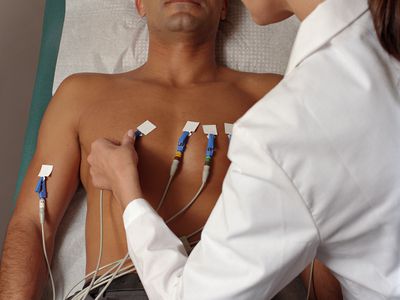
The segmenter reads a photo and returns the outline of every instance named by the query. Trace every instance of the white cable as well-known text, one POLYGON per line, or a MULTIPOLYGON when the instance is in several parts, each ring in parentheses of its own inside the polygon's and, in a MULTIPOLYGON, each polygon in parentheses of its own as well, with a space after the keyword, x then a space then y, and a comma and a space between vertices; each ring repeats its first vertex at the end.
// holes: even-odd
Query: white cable
MULTIPOLYGON (((114 279, 125 275, 133 272, 136 270, 134 266, 132 265, 128 265, 120 270, 120 272, 114 279)), ((95 284, 93 285, 92 290, 93 290, 105 284, 106 281, 110 279, 113 275, 110 274, 102 279, 103 280, 96 280, 95 284)), ((87 287, 81 291, 76 295, 74 296, 74 300, 75 298, 80 299, 85 299, 80 297, 87 291, 88 287, 87 287)))
POLYGON ((165 222, 167 224, 174 220, 175 219, 183 213, 189 208, 190 208, 200 195, 202 192, 207 182, 208 177, 210 172, 210 166, 206 165, 203 167, 202 182, 202 183, 198 191, 189 203, 183 208, 165 222))
POLYGON ((166 186, 163 194, 160 200, 157 208, 156 211, 160 211, 159 210, 162 206, 167 195, 171 184, 178 168, 180 161, 176 159, 174 159, 171 166, 170 170, 170 174, 168 182, 166 186))
POLYGON ((311 264, 309 278, 307 294, 307 296, 306 300, 309 300, 311 295, 311 289, 313 281, 313 277, 314 267, 315 259, 314 259, 311 264))
POLYGON ((191 242, 190 241, 189 245, 192 246, 200 242, 200 240, 195 241, 191 242))
MULTIPOLYGON (((102 280, 105 278, 109 278, 109 276, 113 276, 110 273, 119 266, 122 260, 122 259, 108 265, 115 265, 112 267, 106 272, 97 279, 95 281, 93 286, 89 292, 92 290, 94 290, 98 283, 103 281, 102 280)), ((81 299, 82 295, 85 294, 89 287, 87 285, 87 287, 82 289, 79 293, 74 296, 74 298, 81 299)), ((133 267, 133 264, 132 264, 127 267, 133 267)), ((98 269, 101 270, 102 268, 98 269)), ((80 283, 82 281, 81 279, 80 283)), ((88 277, 90 276, 85 276, 88 277)))
MULTIPOLYGON (((133 265, 133 264, 127 266, 122 268, 114 279, 123 276, 120 274, 124 274, 124 275, 135 271, 136 269, 133 265)), ((92 289, 94 289, 105 284, 113 275, 114 274, 109 274, 101 280, 95 282, 95 284, 92 289)))
MULTIPOLYGON (((99 286, 104 284, 103 280, 107 280, 108 279, 113 275, 109 274, 111 275, 102 274, 107 276, 104 277, 102 276, 96 280, 91 290, 93 290, 99 286)), ((74 295, 73 299, 81 299, 82 295, 86 293, 88 289, 88 287, 84 288, 75 295, 74 295)), ((121 270, 121 271, 125 271, 126 269, 134 267, 133 264, 131 264, 121 270)), ((121 260, 118 263, 118 267, 119 265, 119 264, 121 260)))
POLYGON ((117 269, 113 274, 111 278, 109 279, 107 283, 95 299, 95 300, 99 300, 105 292, 109 286, 118 274, 121 269, 123 265, 129 257, 129 253, 127 253, 123 260, 121 262, 117 269))
POLYGON ((197 230, 186 236, 187 239, 189 239, 203 230, 204 226, 203 226, 197 230))
MULTIPOLYGON (((82 282, 86 279, 90 277, 92 277, 90 276, 96 272, 94 271, 88 274, 82 279, 73 286, 66 295, 63 299, 64 300, 66 300, 74 289, 82 282)), ((101 267, 99 270, 100 271, 112 266, 115 266, 110 269, 111 270, 112 270, 116 268, 119 264, 121 261, 122 260, 118 260, 118 261, 111 263, 107 265, 101 267)), ((108 271, 104 274, 107 274, 111 271, 108 271)), ((103 273, 102 277, 104 275, 103 273)))
MULTIPOLYGON (((130 254, 128 254, 121 260, 115 261, 117 262, 112 263, 100 268, 100 264, 102 256, 103 248, 103 190, 100 190, 100 247, 98 260, 97 265, 95 271, 85 276, 84 280, 92 274, 93 274, 90 285, 82 290, 78 294, 73 297, 74 300, 84 300, 90 292, 92 290, 105 278, 111 278, 107 284, 107 288, 115 278, 119 275, 118 273, 121 269, 121 268, 128 258, 130 254), (108 271, 97 279, 96 279, 98 272, 107 267, 112 267, 108 271), (118 268, 112 275, 108 276, 106 275, 116 268, 118 268)), ((67 295, 66 299, 70 293, 81 281, 73 287, 67 295)))
POLYGON ((40 224, 44 224, 45 222, 45 199, 41 198, 40 197, 39 206, 40 220, 40 224))
POLYGON ((204 185, 207 181, 210 173, 210 166, 208 165, 204 165, 203 168, 202 178, 202 182, 204 185))
MULTIPOLYGON (((100 192, 100 249, 98 261, 95 271, 87 275, 72 288, 64 299, 65 300, 74 288, 91 275, 94 274, 90 285, 74 296, 73 300, 84 300, 91 290, 104 284, 108 280, 107 284, 99 294, 102 295, 114 279, 118 278, 135 270, 132 264, 132 268, 133 269, 121 274, 118 273, 121 271, 131 267, 130 266, 121 268, 129 256, 129 253, 123 259, 107 265, 100 268, 100 264, 103 247, 103 198, 103 189, 100 192), (96 278, 98 271, 111 266, 114 266, 99 278, 97 280, 96 278), (116 268, 118 269, 111 275, 106 275, 116 268)), ((167 223, 173 220, 189 208, 197 199, 203 190, 209 176, 210 166, 206 165, 203 167, 202 182, 201 187, 191 201, 181 210, 167 221, 167 223)), ((170 176, 162 197, 157 208, 158 211, 161 207, 168 193, 171 184, 179 165, 179 160, 174 159, 170 169, 170 176)), ((192 237, 203 229, 203 227, 190 234, 188 237, 192 237)), ((99 299, 99 296, 95 299, 99 299)))
POLYGON ((50 264, 49 261, 46 248, 45 235, 44 223, 45 217, 45 201, 42 197, 40 200, 39 206, 40 214, 41 233, 42 239, 42 246, 45 259, 50 278, 52 287, 53 300, 57 299, 56 298, 55 293, 55 286, 53 277, 50 264))
POLYGON ((171 184, 173 180, 173 178, 174 177, 170 176, 168 182, 166 186, 163 194, 160 200, 156 210, 158 212, 162 206, 167 195, 171 184))
MULTIPOLYGON (((122 269, 121 268, 121 272, 122 270, 126 270, 127 271, 118 274, 114 279, 116 279, 128 274, 132 273, 132 272, 136 271, 136 268, 134 267, 127 267, 122 269)), ((100 282, 96 284, 93 288, 96 288, 101 286, 104 285, 104 282, 100 282)), ((112 275, 110 275, 104 280, 108 280, 108 278, 112 275)))
POLYGON ((103 274, 97 279, 96 278, 95 284, 101 281, 106 277, 109 275, 111 275, 112 272, 119 267, 122 261, 123 260, 119 260, 118 263, 117 263, 111 268, 106 272, 103 274))
POLYGON ((189 203, 174 215, 168 219, 165 223, 167 224, 171 222, 187 210, 197 199, 203 190, 205 186, 205 183, 202 183, 202 184, 195 196, 192 199, 189 203))
MULTIPOLYGON (((84 289, 74 296, 73 300, 84 300, 91 290, 104 284, 108 278, 108 282, 96 299, 97 300, 106 290, 114 279, 123 276, 119 273, 121 268, 128 258, 129 256, 129 252, 123 259, 100 268, 100 264, 103 247, 103 198, 103 189, 100 192, 100 248, 98 262, 95 271, 85 276, 85 278, 77 283, 69 292, 64 300, 65 300, 74 288, 81 282, 93 274, 92 280, 89 286, 84 289), (114 266, 99 278, 97 280, 96 278, 98 271, 110 266, 114 266), (106 275, 116 268, 118 269, 111 275, 106 275)), ((210 170, 210 166, 206 165, 203 167, 202 182, 201 187, 191 201, 181 210, 166 222, 167 223, 173 220, 189 208, 197 199, 203 190, 208 178, 210 170)), ((180 161, 174 158, 170 170, 170 176, 162 197, 157 207, 157 211, 161 208, 168 193, 170 186, 178 168, 180 161)), ((203 229, 203 227, 190 234, 188 237, 192 237, 203 229)), ((132 269, 127 272, 123 273, 124 275, 135 270, 134 266, 132 269)), ((122 268, 122 270, 130 267, 122 268)))
POLYGON ((102 256, 103 248, 103 190, 100 190, 100 216, 100 235, 99 254, 97 264, 95 271, 90 284, 86 293, 84 294, 83 299, 85 299, 89 293, 93 286, 96 279, 97 274, 99 270, 102 256))

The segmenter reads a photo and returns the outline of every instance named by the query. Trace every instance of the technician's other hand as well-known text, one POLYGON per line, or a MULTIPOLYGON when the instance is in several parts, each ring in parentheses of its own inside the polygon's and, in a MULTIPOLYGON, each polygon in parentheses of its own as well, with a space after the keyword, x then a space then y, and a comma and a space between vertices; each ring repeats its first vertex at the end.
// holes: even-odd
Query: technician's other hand
POLYGON ((114 143, 106 139, 99 139, 93 142, 91 146, 91 152, 87 159, 90 166, 90 174, 92 178, 93 185, 97 188, 112 191, 115 198, 120 201, 121 205, 125 208, 132 199, 142 198, 142 193, 137 169, 138 157, 134 147, 134 130, 129 130, 124 136, 120 145, 114 143))

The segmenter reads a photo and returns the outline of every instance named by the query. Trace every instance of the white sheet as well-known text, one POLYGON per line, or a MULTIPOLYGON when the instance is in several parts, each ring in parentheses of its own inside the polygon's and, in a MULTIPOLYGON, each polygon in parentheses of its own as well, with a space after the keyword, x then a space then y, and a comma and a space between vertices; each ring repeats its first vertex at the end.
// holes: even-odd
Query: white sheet
MULTIPOLYGON (((85 72, 116 73, 131 70, 143 64, 147 58, 148 38, 146 20, 138 16, 132 0, 66 0, 66 13, 53 88, 54 92, 63 80, 72 73, 85 72)), ((228 19, 221 27, 217 47, 217 55, 219 62, 232 68, 245 71, 260 72, 284 73, 298 26, 298 21, 293 18, 280 24, 263 27, 255 25, 239 0, 231 0, 228 19)), ((55 257, 53 261, 53 269, 56 281, 57 299, 62 299, 64 294, 70 289, 77 280, 83 278, 85 271, 85 256, 84 233, 86 210, 86 194, 81 190, 76 196, 64 219, 57 237, 55 257)), ((295 294, 299 297, 304 298, 302 289, 297 282, 297 289, 285 290, 280 299, 296 300, 295 294)))

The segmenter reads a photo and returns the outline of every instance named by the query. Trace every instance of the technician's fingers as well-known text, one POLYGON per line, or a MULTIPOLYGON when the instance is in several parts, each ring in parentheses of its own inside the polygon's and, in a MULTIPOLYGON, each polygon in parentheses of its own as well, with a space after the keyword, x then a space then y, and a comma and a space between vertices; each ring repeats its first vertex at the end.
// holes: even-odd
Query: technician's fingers
POLYGON ((135 131, 132 129, 130 129, 124 136, 122 140, 122 145, 130 145, 134 146, 135 140, 135 134, 134 136, 135 131))
POLYGON ((104 176, 103 175, 100 170, 94 167, 90 167, 89 170, 91 178, 92 183, 94 187, 101 189, 107 190, 111 190, 111 185, 106 177, 104 176))
POLYGON ((92 153, 90 153, 87 158, 87 161, 90 166, 93 164, 93 158, 92 153))
POLYGON ((87 158, 88 163, 92 166, 101 164, 105 162, 107 162, 102 159, 104 157, 108 157, 110 152, 116 148, 117 147, 119 147, 113 143, 114 142, 104 138, 102 138, 95 140, 91 145, 91 149, 90 153, 87 158))
POLYGON ((91 152, 93 152, 93 150, 103 150, 114 149, 116 145, 117 146, 118 146, 115 142, 105 138, 98 138, 100 139, 96 139, 91 145, 91 152))

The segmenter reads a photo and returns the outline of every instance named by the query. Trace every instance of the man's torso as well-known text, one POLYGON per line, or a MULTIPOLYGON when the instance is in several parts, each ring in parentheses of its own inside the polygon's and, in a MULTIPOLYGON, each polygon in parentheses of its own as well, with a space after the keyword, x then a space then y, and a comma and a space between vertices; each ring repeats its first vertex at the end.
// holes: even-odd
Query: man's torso
MULTIPOLYGON (((143 80, 134 72, 117 75, 81 75, 87 83, 81 95, 83 101, 80 113, 78 133, 81 147, 81 159, 80 176, 88 197, 88 205, 86 225, 86 239, 87 273, 95 268, 99 251, 99 190, 95 189, 91 183, 87 160, 92 142, 99 138, 107 138, 118 143, 129 128, 134 129, 147 119, 157 125, 157 129, 149 135, 142 138, 136 143, 139 157, 139 172, 144 195, 153 206, 157 207, 169 177, 169 170, 176 151, 177 143, 186 121, 197 121, 204 125, 217 125, 218 131, 215 154, 208 183, 199 197, 189 210, 168 225, 179 236, 187 235, 201 228, 205 223, 221 192, 222 182, 230 162, 226 156, 229 143, 228 138, 224 131, 224 123, 235 123, 251 106, 277 83, 278 76, 246 74, 223 69, 220 76, 215 81, 196 84, 185 87, 171 87, 158 82, 143 80)), ((190 137, 180 168, 176 175, 164 204, 158 212, 166 220, 181 209, 193 198, 200 186, 207 144, 207 138, 200 126, 196 133, 190 137)), ((127 253, 125 234, 122 218, 123 209, 112 197, 111 192, 104 192, 103 216, 104 236, 102 266, 120 259, 127 253)), ((200 233, 189 239, 193 242, 200 239, 200 233)))

